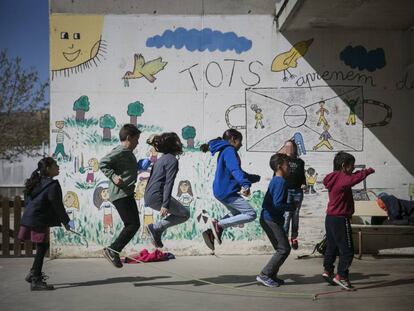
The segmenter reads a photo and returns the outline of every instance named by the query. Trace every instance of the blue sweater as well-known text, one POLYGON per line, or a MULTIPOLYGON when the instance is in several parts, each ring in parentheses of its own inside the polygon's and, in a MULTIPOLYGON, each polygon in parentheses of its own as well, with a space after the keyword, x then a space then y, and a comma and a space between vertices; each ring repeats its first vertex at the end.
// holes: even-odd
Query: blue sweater
POLYGON ((273 221, 279 223, 284 222, 284 211, 292 211, 295 209, 293 204, 287 203, 287 187, 285 179, 279 176, 274 176, 270 183, 262 204, 263 211, 262 211, 264 219, 269 221, 273 221))
POLYGON ((241 169, 239 157, 236 150, 228 141, 220 139, 214 139, 209 142, 209 147, 212 154, 213 155, 218 152, 217 166, 215 174, 215 178, 213 184, 213 192, 215 197, 221 201, 227 201, 233 197, 238 196, 238 193, 241 189, 241 187, 250 188, 251 184, 260 180, 260 176, 246 173, 241 169))

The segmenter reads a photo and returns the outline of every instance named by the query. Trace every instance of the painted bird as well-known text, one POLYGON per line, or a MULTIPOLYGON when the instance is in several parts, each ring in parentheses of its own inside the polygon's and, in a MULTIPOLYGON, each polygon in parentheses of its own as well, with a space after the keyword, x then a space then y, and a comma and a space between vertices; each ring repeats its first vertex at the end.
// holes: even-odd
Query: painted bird
POLYGON ((292 74, 288 71, 288 68, 297 68, 297 60, 305 55, 309 47, 313 43, 313 38, 308 40, 299 42, 294 45, 289 51, 279 54, 274 58, 271 67, 271 71, 276 72, 283 71, 284 76, 283 81, 287 81, 288 79, 285 72, 286 70, 289 74, 291 79, 296 76, 292 74))
POLYGON ((163 62, 161 57, 155 59, 150 61, 146 62, 142 54, 134 54, 134 66, 133 71, 127 71, 123 78, 126 83, 128 79, 138 79, 144 77, 150 82, 153 83, 156 79, 155 74, 164 69, 168 62, 163 62))

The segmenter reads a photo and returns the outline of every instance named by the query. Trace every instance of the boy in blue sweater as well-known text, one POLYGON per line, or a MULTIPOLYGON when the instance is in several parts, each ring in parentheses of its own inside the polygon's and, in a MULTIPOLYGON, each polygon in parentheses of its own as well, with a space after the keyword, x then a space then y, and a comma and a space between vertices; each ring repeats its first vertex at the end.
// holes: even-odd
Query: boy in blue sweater
POLYGON ((277 277, 279 269, 290 253, 291 249, 287 236, 283 228, 284 222, 284 213, 287 211, 294 211, 294 204, 287 204, 287 188, 285 179, 289 173, 289 157, 283 154, 274 154, 270 160, 270 168, 274 171, 274 175, 270 183, 264 198, 260 220, 260 224, 276 251, 257 277, 257 281, 268 287, 277 287, 285 283, 277 277))

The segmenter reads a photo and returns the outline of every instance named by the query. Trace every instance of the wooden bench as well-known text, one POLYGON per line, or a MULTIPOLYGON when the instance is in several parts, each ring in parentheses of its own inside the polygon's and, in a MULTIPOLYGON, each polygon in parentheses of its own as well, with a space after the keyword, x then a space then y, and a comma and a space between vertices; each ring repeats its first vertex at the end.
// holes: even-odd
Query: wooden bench
POLYGON ((355 212, 352 218, 351 225, 353 232, 353 240, 355 247, 355 252, 358 253, 359 260, 363 254, 375 254, 382 249, 390 249, 395 248, 410 247, 414 246, 414 226, 398 225, 389 224, 386 212, 380 208, 375 201, 355 201, 355 212), (376 219, 385 220, 383 224, 379 225, 371 224, 376 219))

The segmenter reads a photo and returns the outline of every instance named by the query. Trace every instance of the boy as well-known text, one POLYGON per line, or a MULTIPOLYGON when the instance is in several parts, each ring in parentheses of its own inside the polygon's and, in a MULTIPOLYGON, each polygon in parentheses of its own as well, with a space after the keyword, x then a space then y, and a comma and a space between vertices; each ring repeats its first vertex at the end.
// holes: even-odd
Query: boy
POLYGON ((278 278, 277 275, 280 267, 284 262, 290 253, 291 249, 287 236, 283 228, 284 224, 284 213, 287 211, 294 211, 294 204, 287 204, 287 188, 285 179, 289 173, 289 157, 284 154, 274 154, 270 160, 270 166, 274 173, 274 175, 270 183, 262 205, 262 212, 260 218, 260 224, 265 232, 276 251, 272 257, 256 278, 257 281, 268 287, 277 287, 284 284, 284 281, 278 278))
POLYGON ((353 260, 354 252, 352 237, 352 231, 350 223, 350 219, 354 212, 354 202, 351 188, 362 181, 369 175, 376 171, 371 168, 365 169, 352 173, 354 169, 355 159, 353 155, 343 152, 338 152, 333 160, 334 171, 324 178, 323 183, 329 192, 329 199, 325 224, 327 240, 327 248, 324 257, 324 272, 322 276, 330 285, 338 285, 347 290, 352 290, 352 286, 349 280, 349 268, 353 260), (339 249, 339 261, 336 275, 334 275, 334 263, 339 249))
POLYGON ((125 124, 121 129, 119 133, 121 144, 113 149, 113 150, 100 160, 100 169, 109 180, 109 198, 117 210, 125 226, 117 238, 108 248, 104 248, 103 253, 104 257, 116 267, 120 269, 123 265, 117 252, 121 252, 124 247, 133 237, 138 230, 140 225, 138 210, 134 196, 134 190, 137 179, 137 161, 133 151, 136 147, 141 133, 134 124, 125 124))

